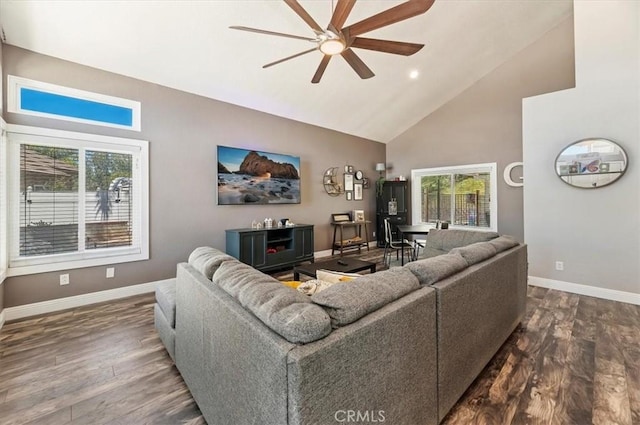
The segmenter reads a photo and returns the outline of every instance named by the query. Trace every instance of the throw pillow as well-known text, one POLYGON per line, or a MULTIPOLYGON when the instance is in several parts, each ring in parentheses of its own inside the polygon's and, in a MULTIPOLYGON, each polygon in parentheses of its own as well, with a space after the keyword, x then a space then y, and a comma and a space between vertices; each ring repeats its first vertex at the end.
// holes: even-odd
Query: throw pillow
POLYGON ((296 289, 300 286, 301 282, 299 281, 281 281, 282 284, 291 288, 296 289))
POLYGON ((314 294, 318 293, 334 285, 334 283, 332 283, 320 280, 315 279, 313 280, 309 280, 301 283, 297 288, 298 291, 306 295, 310 296, 314 294))
POLYGON ((311 296, 311 300, 315 303, 323 306, 331 318, 331 325, 335 328, 349 324, 420 287, 418 280, 409 270, 401 267, 394 267, 388 270, 362 276, 348 283, 344 282, 334 284, 329 288, 311 296))
POLYGON ((321 269, 316 271, 316 278, 319 280, 331 283, 346 282, 358 278, 363 276, 356 273, 347 273, 335 271, 321 269))

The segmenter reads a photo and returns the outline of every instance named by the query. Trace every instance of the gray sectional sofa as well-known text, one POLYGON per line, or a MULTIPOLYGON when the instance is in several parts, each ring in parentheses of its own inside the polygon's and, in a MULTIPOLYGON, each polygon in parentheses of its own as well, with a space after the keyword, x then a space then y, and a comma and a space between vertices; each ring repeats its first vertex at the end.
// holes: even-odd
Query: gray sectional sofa
POLYGON ((178 264, 175 299, 175 362, 208 424, 327 424, 344 422, 349 418, 364 421, 414 425, 439 423, 521 321, 525 311, 527 276, 526 246, 489 232, 472 232, 452 229, 431 232, 427 237, 427 258, 338 284, 309 297, 213 248, 197 248, 187 262, 178 264))

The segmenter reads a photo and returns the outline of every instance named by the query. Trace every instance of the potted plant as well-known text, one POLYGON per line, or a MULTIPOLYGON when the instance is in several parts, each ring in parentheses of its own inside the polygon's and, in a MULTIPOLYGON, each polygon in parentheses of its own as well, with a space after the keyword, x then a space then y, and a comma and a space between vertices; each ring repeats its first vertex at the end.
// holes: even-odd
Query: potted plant
POLYGON ((377 197, 381 197, 383 193, 384 183, 386 179, 382 175, 377 179, 376 184, 376 195, 377 197))

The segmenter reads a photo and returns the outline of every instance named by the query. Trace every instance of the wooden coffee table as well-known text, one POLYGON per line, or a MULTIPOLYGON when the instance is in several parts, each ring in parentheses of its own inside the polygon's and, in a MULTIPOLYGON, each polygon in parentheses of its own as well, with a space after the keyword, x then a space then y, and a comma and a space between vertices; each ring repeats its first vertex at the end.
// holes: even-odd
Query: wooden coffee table
POLYGON ((321 262, 316 262, 294 267, 293 272, 293 277, 295 281, 299 280, 301 274, 315 278, 317 270, 322 269, 347 273, 354 273, 369 269, 372 274, 376 271, 376 263, 350 258, 342 258, 321 262), (338 264, 339 261, 346 264, 338 264))

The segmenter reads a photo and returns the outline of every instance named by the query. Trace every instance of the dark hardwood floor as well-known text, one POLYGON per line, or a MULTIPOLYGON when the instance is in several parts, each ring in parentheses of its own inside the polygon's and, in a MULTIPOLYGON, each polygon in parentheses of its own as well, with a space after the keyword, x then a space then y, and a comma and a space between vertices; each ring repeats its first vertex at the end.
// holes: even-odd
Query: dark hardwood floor
MULTIPOLYGON (((94 305, 6 324, 0 331, 0 424, 123 424, 204 424, 202 417, 175 367, 163 347, 153 327, 153 295, 149 294, 103 304, 94 305)), ((445 424, 630 424, 640 424, 640 306, 603 300, 535 287, 529 287, 527 317, 444 420, 445 424)), ((380 262, 382 253, 378 248, 358 257, 380 262)), ((275 274, 280 279, 291 278, 291 271, 275 274)))

